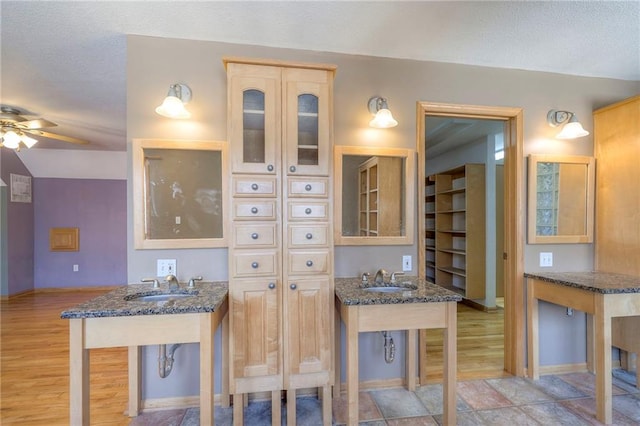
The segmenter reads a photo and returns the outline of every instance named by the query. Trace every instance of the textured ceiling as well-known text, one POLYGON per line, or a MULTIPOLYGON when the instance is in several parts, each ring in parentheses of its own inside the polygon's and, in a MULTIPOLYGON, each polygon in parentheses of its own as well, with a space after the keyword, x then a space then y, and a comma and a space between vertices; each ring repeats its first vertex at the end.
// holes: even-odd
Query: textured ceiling
MULTIPOLYGON (((514 1, 510 2, 410 2, 388 1, 362 2, 339 1, 270 2, 232 2, 132 1, 126 2, 4 1, 0 2, 1 34, 1 103, 21 108, 59 124, 55 132, 91 140, 87 149, 124 150, 126 122, 126 34, 215 41, 365 55, 468 64, 640 81, 640 1, 614 2, 607 1, 553 2, 514 1)), ((40 148, 78 148, 74 145, 44 140, 40 148)))

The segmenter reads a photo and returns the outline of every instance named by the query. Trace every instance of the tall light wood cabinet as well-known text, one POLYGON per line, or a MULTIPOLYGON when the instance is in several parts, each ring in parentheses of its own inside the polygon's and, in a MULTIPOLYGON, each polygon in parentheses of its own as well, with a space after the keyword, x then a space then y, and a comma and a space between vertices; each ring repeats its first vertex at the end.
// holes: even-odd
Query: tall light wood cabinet
MULTIPOLYGON (((233 237, 229 248, 230 340, 230 391, 234 396, 234 423, 242 424, 242 394, 272 391, 272 424, 280 424, 280 397, 282 389, 287 391, 287 415, 290 423, 295 424, 295 389, 319 387, 327 394, 332 383, 333 355, 333 239, 331 197, 332 101, 334 65, 294 64, 237 58, 224 58, 228 81, 229 137, 232 179, 230 224, 233 237)), ((323 398, 324 424, 331 424, 331 397, 323 398)))
POLYGON ((403 172, 403 159, 398 157, 386 157, 374 156, 359 166, 359 236, 401 236, 403 232, 402 216, 403 172))
POLYGON ((434 175, 435 185, 435 283, 460 293, 467 299, 485 299, 486 278, 485 185, 485 164, 466 164, 434 175))
MULTIPOLYGON (((596 162, 596 228, 595 237, 596 269, 600 271, 640 276, 640 167, 640 96, 636 96, 600 109, 594 112, 594 141, 596 162)), ((621 349, 621 363, 624 369, 632 370, 627 353, 636 353, 636 377, 640 382, 640 336, 638 332, 640 325, 640 317, 621 317, 612 319, 612 345, 621 349)))

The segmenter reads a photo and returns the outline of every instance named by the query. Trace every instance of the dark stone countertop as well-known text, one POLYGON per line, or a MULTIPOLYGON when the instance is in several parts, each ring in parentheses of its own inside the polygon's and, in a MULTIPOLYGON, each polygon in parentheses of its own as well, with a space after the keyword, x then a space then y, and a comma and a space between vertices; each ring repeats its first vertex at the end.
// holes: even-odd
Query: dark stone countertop
MULTIPOLYGON (((366 287, 363 287, 361 278, 335 278, 335 294, 343 305, 370 305, 393 304, 428 303, 460 301, 463 297, 459 294, 436 285, 418 277, 408 276, 401 276, 395 284, 386 283, 385 286, 393 286, 408 287, 406 291, 394 292, 390 293, 366 291, 366 287)), ((376 283, 370 282, 368 287, 375 287, 376 283)))
POLYGON ((150 295, 164 293, 170 293, 167 284, 160 284, 160 288, 154 289, 152 283, 133 284, 124 286, 68 309, 61 313, 61 318, 65 319, 149 315, 158 315, 215 312, 225 300, 228 294, 228 282, 198 282, 194 289, 188 289, 182 282, 179 290, 173 293, 196 293, 193 297, 178 298, 166 301, 147 302, 126 300, 126 298, 138 295, 150 295))
POLYGON ((636 293, 640 293, 640 277, 615 273, 599 272, 535 272, 523 274, 527 278, 531 278, 552 283, 581 289, 593 292, 605 294, 636 293))

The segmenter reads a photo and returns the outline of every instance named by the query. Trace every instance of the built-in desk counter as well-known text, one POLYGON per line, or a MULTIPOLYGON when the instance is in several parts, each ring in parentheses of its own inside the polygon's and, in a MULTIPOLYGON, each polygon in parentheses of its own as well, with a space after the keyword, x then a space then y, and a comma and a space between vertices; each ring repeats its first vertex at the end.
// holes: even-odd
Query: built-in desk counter
POLYGON ((582 311, 593 316, 595 370, 596 380, 597 419, 606 424, 612 424, 612 377, 611 373, 612 317, 640 316, 640 277, 604 272, 537 272, 524 274, 527 284, 527 320, 528 342, 528 362, 529 376, 535 380, 539 379, 539 358, 538 301, 542 300, 582 311))
MULTIPOLYGON (((213 406, 213 386, 214 380, 213 343, 215 330, 226 316, 228 305, 227 297, 228 289, 227 282, 212 283, 198 283, 194 289, 185 289, 194 296, 156 302, 129 300, 137 295, 150 295, 156 293, 171 293, 165 284, 156 290, 151 284, 136 284, 125 286, 64 311, 60 317, 70 320, 70 425, 89 425, 89 350, 95 348, 119 347, 127 346, 129 355, 129 416, 136 416, 139 410, 141 392, 140 381, 140 347, 146 345, 182 343, 200 343, 200 422, 204 425, 214 425, 213 406)), ((228 382, 223 378, 223 401, 228 401, 228 382)))
MULTIPOLYGON (((416 390, 416 373, 417 331, 421 329, 444 328, 443 416, 444 424, 456 424, 456 324, 457 302, 463 298, 458 294, 416 277, 402 277, 397 283, 388 285, 406 286, 405 290, 394 292, 376 292, 363 288, 362 281, 358 278, 335 278, 336 310, 345 324, 346 332, 346 368, 348 425, 358 425, 358 396, 359 392, 358 359, 358 333, 363 332, 401 330, 407 330, 406 381, 408 390, 416 390)), ((340 321, 336 318, 336 386, 340 387, 340 321)))

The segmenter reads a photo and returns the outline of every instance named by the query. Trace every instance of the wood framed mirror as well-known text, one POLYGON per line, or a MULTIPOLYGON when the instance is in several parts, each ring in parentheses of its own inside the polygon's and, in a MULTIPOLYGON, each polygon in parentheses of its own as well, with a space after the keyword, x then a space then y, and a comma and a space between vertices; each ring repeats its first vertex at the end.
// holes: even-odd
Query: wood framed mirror
POLYGON ((530 155, 528 167, 528 244, 563 243, 593 243, 595 162, 594 157, 561 155, 530 155))
POLYGON ((215 141, 161 140, 133 139, 133 157, 134 244, 136 249, 201 248, 223 247, 227 245, 223 222, 228 210, 224 191, 228 188, 227 177, 227 143, 215 141))
POLYGON ((334 244, 339 245, 411 245, 414 240, 415 151, 407 149, 364 147, 336 146, 334 150, 335 201, 334 206, 334 244))

